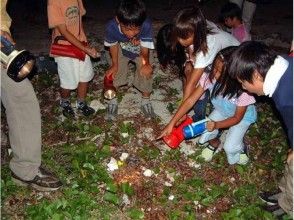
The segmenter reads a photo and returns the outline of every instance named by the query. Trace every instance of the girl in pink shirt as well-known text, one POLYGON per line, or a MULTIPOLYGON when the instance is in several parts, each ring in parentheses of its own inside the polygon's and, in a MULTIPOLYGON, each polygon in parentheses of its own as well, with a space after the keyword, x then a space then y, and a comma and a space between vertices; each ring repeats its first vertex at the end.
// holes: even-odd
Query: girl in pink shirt
POLYGON ((233 3, 226 3, 222 8, 219 17, 220 22, 227 26, 229 28, 231 28, 231 32, 234 37, 241 43, 245 41, 249 41, 251 40, 251 36, 249 32, 244 24, 242 20, 242 14, 241 10, 237 4, 233 3))
POLYGON ((213 62, 212 71, 208 74, 204 73, 201 78, 197 87, 188 98, 181 105, 172 119, 162 132, 159 138, 170 134, 172 130, 177 123, 191 108, 199 99, 206 90, 209 90, 211 95, 211 100, 214 109, 209 116, 210 121, 206 123, 208 132, 202 134, 199 140, 200 144, 208 143, 202 152, 202 156, 206 161, 210 161, 215 153, 217 152, 220 145, 220 141, 218 138, 219 129, 229 129, 224 143, 224 149, 226 153, 229 164, 246 164, 249 160, 246 147, 243 142, 244 136, 250 125, 256 121, 256 110, 254 105, 255 101, 254 97, 243 91, 238 81, 231 78, 227 72, 228 61, 232 52, 237 48, 232 46, 221 50, 216 56, 213 62))

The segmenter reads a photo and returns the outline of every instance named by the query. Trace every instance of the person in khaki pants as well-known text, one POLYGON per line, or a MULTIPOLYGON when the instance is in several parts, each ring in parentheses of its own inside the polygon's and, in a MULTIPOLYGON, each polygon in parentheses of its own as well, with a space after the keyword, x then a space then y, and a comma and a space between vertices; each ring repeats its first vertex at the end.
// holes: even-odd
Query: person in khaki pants
MULTIPOLYGON (((59 179, 42 167, 41 166, 41 120, 39 104, 32 85, 30 81, 27 78, 20 82, 16 82, 9 78, 5 66, 1 64, 1 100, 5 108, 5 112, 9 129, 9 139, 13 154, 9 165, 12 173, 12 180, 17 184, 23 186, 31 186, 31 187, 41 191, 51 191, 56 190, 61 187, 62 184, 59 179)), ((14 44, 14 42, 9 31, 11 20, 6 11, 6 6, 7 0, 1 0, 0 8, 1 10, 1 37, 4 37, 14 44)))

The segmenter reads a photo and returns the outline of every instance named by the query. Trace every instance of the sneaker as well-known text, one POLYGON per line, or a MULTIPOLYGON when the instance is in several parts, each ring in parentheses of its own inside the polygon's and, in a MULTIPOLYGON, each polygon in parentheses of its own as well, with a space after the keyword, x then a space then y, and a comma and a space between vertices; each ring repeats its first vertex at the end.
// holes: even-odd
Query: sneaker
POLYGON ((156 115, 154 111, 153 107, 151 103, 146 103, 148 104, 141 105, 141 109, 145 117, 148 118, 155 119, 156 117, 156 115))
POLYGON ((114 103, 109 103, 107 104, 106 113, 105 120, 110 121, 114 121, 118 113, 118 104, 114 103))
POLYGON ((272 192, 267 192, 269 191, 265 192, 259 193, 259 198, 268 205, 274 205, 278 204, 278 198, 281 192, 279 189, 278 191, 272 192))
POLYGON ((67 118, 73 118, 75 117, 75 113, 72 107, 71 106, 70 102, 67 101, 65 102, 61 105, 60 106, 62 109, 62 114, 67 118))
POLYGON ((202 151, 201 153, 201 157, 203 157, 206 162, 207 162, 211 161, 213 157, 216 153, 218 148, 216 148, 208 144, 202 151))
POLYGON ((85 103, 84 102, 80 104, 77 104, 77 109, 79 113, 85 116, 89 116, 95 113, 95 110, 91 107, 90 107, 85 103))
POLYGON ((34 179, 32 180, 27 181, 22 179, 17 176, 12 172, 12 181, 16 184, 22 186, 29 186, 39 191, 54 191, 60 188, 62 185, 61 181, 51 173, 43 168, 41 167, 40 167, 38 172, 34 179))
POLYGON ((240 154, 240 158, 238 162, 238 164, 243 165, 247 164, 249 161, 249 149, 247 145, 245 145, 244 148, 243 152, 240 154))
POLYGON ((263 207, 264 210, 271 213, 278 219, 283 219, 283 215, 284 217, 287 213, 278 205, 280 204, 277 204, 273 205, 268 205, 263 207))

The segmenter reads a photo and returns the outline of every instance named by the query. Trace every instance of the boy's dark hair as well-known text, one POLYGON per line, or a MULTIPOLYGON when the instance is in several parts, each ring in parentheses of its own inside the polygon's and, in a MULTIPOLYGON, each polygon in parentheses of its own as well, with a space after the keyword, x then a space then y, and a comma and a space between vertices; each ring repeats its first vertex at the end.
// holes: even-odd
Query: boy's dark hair
POLYGON ((138 27, 142 26, 142 25, 146 18, 146 8, 144 3, 140 0, 120 0, 116 8, 116 12, 115 13, 118 20, 118 21, 127 26, 133 26, 138 27))
POLYGON ((175 50, 172 49, 172 42, 171 37, 172 39, 173 24, 167 24, 160 28, 160 29, 157 35, 156 46, 157 56, 160 64, 164 67, 165 67, 169 64, 175 64, 178 68, 180 72, 180 77, 181 75, 182 77, 184 68, 183 67, 184 64, 186 59, 184 47, 182 46, 178 43, 176 46, 175 50))
POLYGON ((264 79, 269 69, 274 63, 277 56, 268 46, 261 42, 255 41, 248 41, 241 44, 238 48, 233 54, 230 59, 229 65, 229 69, 228 69, 230 76, 236 79, 241 80, 247 81, 250 83, 252 83, 254 71, 258 71, 258 72, 264 79))
POLYGON ((218 52, 214 59, 212 66, 211 71, 209 75, 209 79, 212 83, 212 81, 214 77, 214 70, 216 63, 217 60, 219 60, 223 63, 223 67, 221 71, 221 74, 219 78, 216 82, 210 97, 215 97, 219 95, 225 97, 227 96, 228 98, 239 97, 243 91, 240 83, 235 79, 231 78, 229 74, 228 73, 228 65, 230 58, 235 50, 236 50, 237 46, 231 46, 226 48, 225 48, 218 52))
POLYGON ((228 2, 230 3, 226 3, 221 9, 219 16, 219 22, 224 23, 225 21, 225 19, 230 18, 232 19, 236 17, 238 20, 242 21, 242 12, 238 5, 234 3, 228 2))
POLYGON ((192 6, 183 9, 179 11, 174 19, 173 45, 175 47, 178 38, 186 39, 192 35, 190 34, 194 34, 194 43, 193 41, 194 49, 193 54, 195 55, 196 53, 202 51, 205 55, 208 49, 207 44, 207 35, 213 33, 207 28, 207 24, 206 19, 203 14, 201 10, 198 6, 192 6))

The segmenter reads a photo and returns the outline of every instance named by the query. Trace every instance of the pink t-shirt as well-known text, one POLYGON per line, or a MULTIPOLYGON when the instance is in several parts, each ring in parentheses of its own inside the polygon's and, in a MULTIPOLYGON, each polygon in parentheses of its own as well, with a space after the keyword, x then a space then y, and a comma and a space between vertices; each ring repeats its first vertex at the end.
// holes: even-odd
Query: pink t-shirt
POLYGON ((232 35, 241 43, 246 41, 250 41, 251 40, 251 36, 247 30, 244 24, 242 24, 237 27, 238 28, 233 28, 232 31, 232 35))
MULTIPOLYGON (((256 102, 254 97, 250 95, 246 92, 244 92, 237 98, 231 98, 227 101, 229 101, 237 106, 247 106, 252 104, 256 102)), ((211 92, 214 86, 216 81, 214 78, 212 82, 211 82, 208 77, 208 74, 204 73, 201 77, 199 81, 200 86, 205 90, 209 89, 211 92)))
MULTIPOLYGON (((86 38, 82 24, 82 20, 81 18, 86 12, 82 2, 82 0, 48 0, 47 6, 48 18, 48 22, 49 28, 54 28, 53 32, 52 33, 52 41, 56 38, 54 37, 61 35, 57 29, 55 27, 58 25, 65 24, 68 31, 75 36, 78 40, 82 41, 86 41, 86 38)), ((67 44, 69 43, 64 43, 62 40, 61 43, 67 44)))

